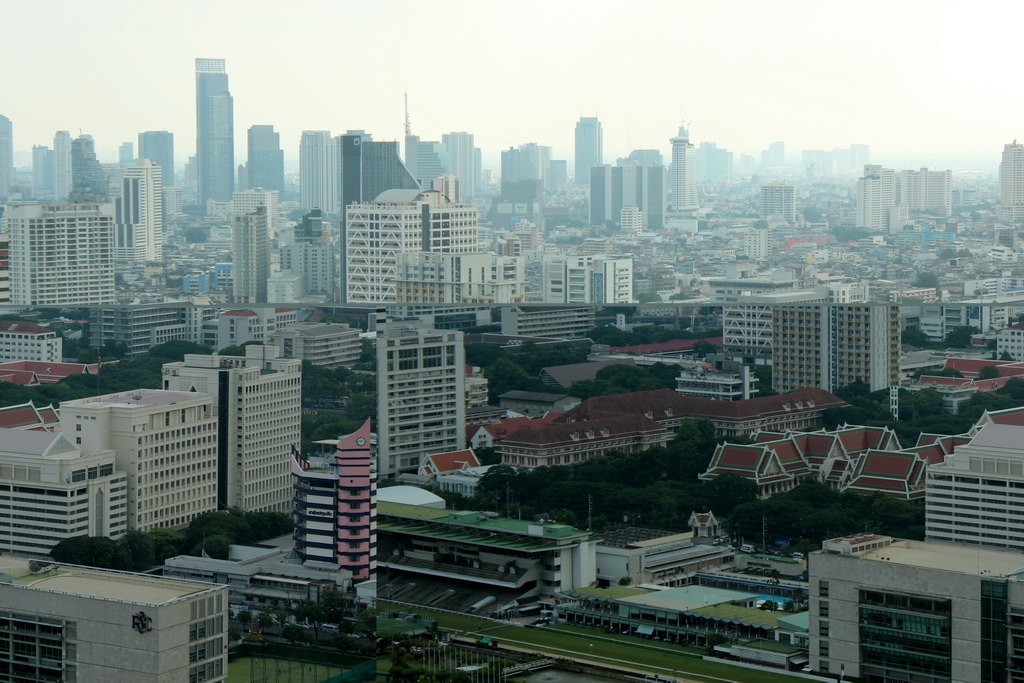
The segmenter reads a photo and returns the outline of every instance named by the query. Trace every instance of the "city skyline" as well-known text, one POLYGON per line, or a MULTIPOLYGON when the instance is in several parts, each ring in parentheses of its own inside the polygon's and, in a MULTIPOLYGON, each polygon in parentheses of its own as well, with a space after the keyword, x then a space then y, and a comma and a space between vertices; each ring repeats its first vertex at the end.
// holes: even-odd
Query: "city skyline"
POLYGON ((195 151, 194 58, 225 58, 235 102, 236 163, 245 157, 243 132, 253 125, 274 125, 290 168, 296 167, 300 131, 364 129, 380 141, 403 139, 403 93, 408 93, 413 132, 426 140, 463 129, 475 135, 487 168, 496 169, 499 150, 528 142, 553 146, 553 158, 572 160, 574 124, 582 116, 597 116, 603 125, 606 162, 638 149, 670 150, 668 140, 683 122, 689 125, 692 143, 713 142, 739 154, 755 154, 782 139, 792 160, 804 149, 830 149, 860 142, 872 146, 872 161, 893 165, 941 164, 959 169, 996 167, 1002 145, 1024 134, 1015 120, 1024 96, 1005 86, 998 64, 1012 63, 1014 5, 992 2, 965 10, 952 2, 785 4, 786 11, 752 3, 645 3, 626 14, 614 3, 523 3, 515 14, 498 5, 450 2, 428 7, 402 2, 388 5, 312 2, 286 9, 267 3, 246 3, 246 31, 224 31, 237 23, 240 3, 184 3, 179 13, 151 11, 149 7, 111 0, 85 7, 62 1, 42 8, 22 6, 7 12, 12 29, 0 51, 22 67, 5 75, 8 94, 2 114, 12 119, 17 166, 29 166, 32 145, 48 144, 57 130, 90 133, 103 160, 116 159, 118 145, 149 129, 174 132, 179 164, 195 151), (127 60, 125 39, 137 25, 161 25, 143 54, 127 60), (423 35, 446 35, 445 47, 433 55, 447 76, 433 74, 423 35), (76 74, 103 74, 114 66, 125 95, 76 74), (55 50, 39 52, 27 27, 44 24, 55 50), (383 51, 374 27, 387 27, 390 44, 411 47, 383 51), (343 36, 345 40, 310 40, 310 17, 324 36, 343 36), (503 44, 515 45, 514 57, 503 55, 503 44), (901 63, 925 64, 914 70, 899 69, 901 63), (56 6, 64 21, 49 22, 56 6))

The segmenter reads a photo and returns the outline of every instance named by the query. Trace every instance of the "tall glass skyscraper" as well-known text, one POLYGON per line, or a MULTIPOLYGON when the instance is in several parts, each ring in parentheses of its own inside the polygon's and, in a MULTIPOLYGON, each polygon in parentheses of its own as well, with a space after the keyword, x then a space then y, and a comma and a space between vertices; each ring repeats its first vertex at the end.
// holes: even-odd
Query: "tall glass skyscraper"
POLYGON ((284 193, 284 175, 283 152, 280 146, 280 136, 274 129, 272 125, 253 125, 248 130, 248 149, 247 172, 249 189, 261 188, 265 190, 275 190, 280 193, 284 193))
POLYGON ((590 182, 590 168, 603 165, 603 131, 600 121, 595 117, 581 117, 575 127, 575 168, 574 183, 586 185, 590 182))
POLYGON ((205 208, 208 200, 226 202, 231 200, 234 186, 233 100, 229 91, 225 60, 197 58, 195 62, 197 110, 198 197, 200 206, 205 208))
POLYGON ((162 168, 162 182, 164 187, 175 186, 173 133, 166 131, 147 131, 138 134, 138 158, 143 159, 148 159, 162 168))

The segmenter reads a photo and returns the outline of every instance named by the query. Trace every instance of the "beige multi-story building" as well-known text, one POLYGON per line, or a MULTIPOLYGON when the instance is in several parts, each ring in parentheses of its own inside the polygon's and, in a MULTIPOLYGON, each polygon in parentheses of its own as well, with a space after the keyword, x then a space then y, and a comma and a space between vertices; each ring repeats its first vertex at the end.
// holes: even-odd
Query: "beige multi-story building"
POLYGON ((612 258, 585 256, 546 259, 542 266, 542 302, 546 304, 622 304, 634 302, 633 291, 633 258, 612 258))
POLYGON ((267 280, 270 276, 270 244, 269 233, 270 225, 267 212, 265 207, 258 207, 256 212, 232 216, 232 264, 233 285, 232 298, 235 303, 248 304, 267 303, 267 280))
POLYGON ((549 305, 530 305, 528 306, 507 306, 501 308, 501 332, 506 335, 548 337, 567 339, 585 338, 595 325, 595 306, 549 305))
POLYGON ((90 305, 115 303, 113 247, 114 241, 115 213, 113 204, 79 203, 46 205, 32 204, 8 206, 0 226, 0 231, 9 237, 10 289, 10 303, 21 305, 90 305))
POLYGON ((1000 203, 997 209, 997 216, 999 220, 1011 223, 1015 223, 1024 219, 1024 144, 1014 142, 1004 145, 999 172, 1000 176, 1000 203))
POLYGON ((350 367, 359 361, 362 349, 361 330, 341 324, 315 323, 303 323, 290 325, 269 335, 268 342, 280 349, 282 357, 308 361, 312 364, 330 368, 341 366, 350 367))
POLYGON ((115 201, 117 221, 114 246, 115 259, 122 262, 155 262, 163 260, 163 249, 165 238, 163 225, 164 211, 163 200, 162 167, 145 158, 137 160, 136 165, 125 169, 119 189, 121 194, 115 201))
POLYGON ((773 389, 781 393, 808 387, 817 387, 830 391, 843 386, 860 382, 877 391, 899 383, 901 326, 898 306, 878 304, 834 304, 812 305, 799 304, 772 307, 772 343, 773 389))
POLYGON ((759 214, 762 219, 777 220, 792 222, 796 221, 796 189, 794 185, 785 182, 777 181, 760 186, 759 214))
POLYGON ((227 632, 228 586, 46 562, 5 555, 0 561, 0 572, 6 578, 0 585, 0 677, 4 681, 34 681, 166 683, 221 682, 227 677, 227 632))
POLYGON ((871 232, 889 232, 903 226, 892 226, 892 213, 897 204, 896 199, 896 183, 894 170, 885 168, 879 165, 865 165, 864 176, 857 181, 857 206, 856 223, 858 227, 864 228, 871 232))
POLYGON ((127 474, 115 469, 115 454, 111 449, 86 456, 70 437, 57 432, 16 429, 0 429, 0 509, 10 512, 0 517, 0 552, 45 556, 59 541, 76 536, 101 536, 117 539, 127 531, 127 474))
POLYGON ((909 210, 927 212, 940 216, 949 216, 952 212, 952 170, 932 171, 925 167, 919 170, 905 170, 900 172, 898 179, 898 203, 907 205, 909 210))
POLYGON ((278 348, 274 346, 252 345, 245 347, 246 357, 188 354, 182 362, 168 363, 163 366, 163 385, 165 389, 181 392, 200 392, 212 396, 214 410, 219 421, 219 433, 215 447, 218 472, 216 499, 219 507, 238 507, 248 511, 270 511, 285 512, 291 509, 291 448, 299 448, 301 439, 301 360, 280 358, 278 348))
POLYGON ((114 451, 116 469, 128 475, 127 521, 128 529, 143 531, 158 527, 184 527, 199 515, 217 510, 217 422, 212 396, 202 393, 140 389, 62 402, 60 414, 62 432, 88 457, 114 451))
POLYGON ((426 252, 467 254, 477 252, 477 209, 473 204, 452 202, 442 193, 432 190, 387 190, 379 195, 374 202, 354 204, 346 208, 344 240, 342 285, 347 303, 395 303, 399 255, 426 252))

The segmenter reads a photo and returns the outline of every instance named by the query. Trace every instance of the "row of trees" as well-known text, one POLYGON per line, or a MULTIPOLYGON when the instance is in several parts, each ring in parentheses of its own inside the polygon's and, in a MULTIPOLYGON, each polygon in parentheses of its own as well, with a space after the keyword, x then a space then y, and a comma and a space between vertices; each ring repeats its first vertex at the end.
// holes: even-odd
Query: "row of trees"
POLYGON ((197 518, 183 531, 167 528, 156 528, 145 532, 132 530, 116 541, 103 537, 78 536, 63 540, 51 550, 50 557, 59 562, 119 570, 146 571, 163 563, 167 558, 185 554, 200 556, 204 554, 217 559, 227 559, 230 544, 249 544, 289 533, 293 527, 290 517, 284 513, 243 511, 235 508, 225 511, 207 513, 197 518))

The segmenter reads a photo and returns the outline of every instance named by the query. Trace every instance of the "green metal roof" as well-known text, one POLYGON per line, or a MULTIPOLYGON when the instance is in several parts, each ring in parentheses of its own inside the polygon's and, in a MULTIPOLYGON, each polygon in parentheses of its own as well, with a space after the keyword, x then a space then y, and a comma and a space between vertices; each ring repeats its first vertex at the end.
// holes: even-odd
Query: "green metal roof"
POLYGON ((781 614, 761 610, 753 608, 743 607, 726 603, 691 610, 689 613, 727 622, 751 626, 775 629, 781 614))

